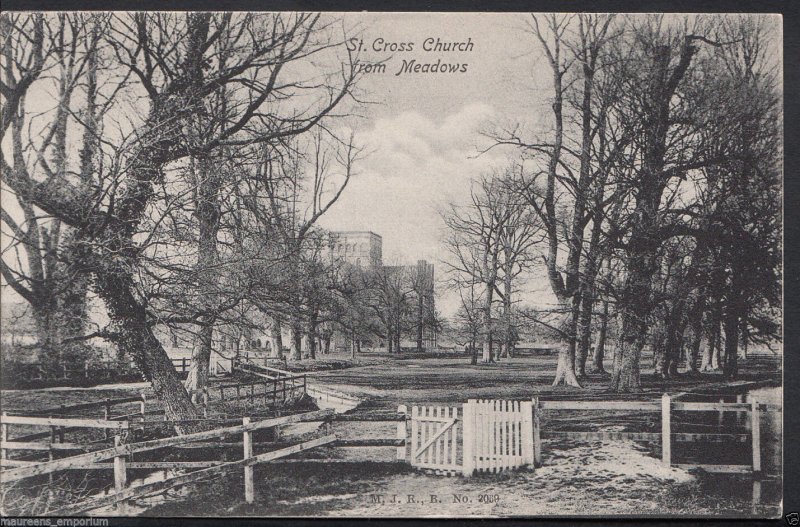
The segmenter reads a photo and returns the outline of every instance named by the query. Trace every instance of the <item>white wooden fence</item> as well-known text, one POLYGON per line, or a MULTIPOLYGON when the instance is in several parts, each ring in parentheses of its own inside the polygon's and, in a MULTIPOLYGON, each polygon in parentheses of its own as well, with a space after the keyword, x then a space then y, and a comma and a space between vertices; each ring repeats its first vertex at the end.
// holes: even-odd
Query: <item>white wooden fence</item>
POLYGON ((448 475, 464 474, 471 475, 475 472, 500 472, 534 464, 533 431, 533 408, 532 401, 470 400, 462 406, 461 419, 457 407, 433 406, 413 406, 411 413, 410 448, 409 457, 411 465, 418 468, 448 475))
MULTIPOLYGON (((462 405, 461 419, 457 408, 434 406, 413 406, 411 418, 410 459, 412 466, 452 475, 459 473, 469 476, 476 472, 497 473, 525 466, 541 466, 541 439, 571 438, 583 440, 629 440, 660 441, 662 446, 662 463, 666 466, 679 466, 683 468, 699 468, 711 472, 759 473, 762 469, 761 460, 760 415, 763 410, 780 411, 780 405, 764 404, 754 399, 748 403, 702 402, 680 402, 666 393, 660 400, 634 401, 587 401, 575 400, 541 401, 534 397, 531 401, 485 400, 472 399, 462 405), (660 432, 549 431, 541 432, 539 423, 541 411, 635 411, 661 413, 661 428, 660 432), (738 465, 676 464, 672 462, 672 442, 677 441, 748 441, 752 444, 752 463, 738 465), (693 411, 750 413, 750 434, 712 433, 685 433, 672 431, 671 414, 675 412, 693 411)), ((403 438, 404 424, 398 427, 398 441, 403 438)), ((398 450, 398 459, 404 458, 404 447, 398 450)))
POLYGON ((531 401, 479 400, 469 400, 463 407, 464 430, 463 461, 462 473, 469 476, 474 472, 501 472, 533 464, 533 410, 531 401))
POLYGON ((454 475, 461 472, 459 450, 461 422, 458 417, 458 408, 442 406, 413 406, 411 416, 410 453, 410 462, 412 466, 449 475, 454 475))

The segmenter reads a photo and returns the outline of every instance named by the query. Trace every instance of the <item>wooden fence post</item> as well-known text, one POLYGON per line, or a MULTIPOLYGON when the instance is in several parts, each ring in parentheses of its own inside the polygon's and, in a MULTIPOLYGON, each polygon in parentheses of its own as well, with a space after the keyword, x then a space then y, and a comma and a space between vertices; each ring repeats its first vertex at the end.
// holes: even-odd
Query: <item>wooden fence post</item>
POLYGON ((761 498, 761 492, 762 490, 761 485, 761 481, 757 479, 753 480, 752 505, 752 511, 753 515, 758 514, 760 506, 761 498))
POLYGON ((751 402, 751 421, 752 443, 752 451, 753 459, 752 464, 753 472, 761 472, 761 460, 760 437, 760 410, 758 402, 754 397, 751 402))
POLYGON ((521 446, 522 464, 534 467, 533 428, 533 401, 521 401, 522 420, 521 425, 521 446))
POLYGON ((670 420, 671 408, 671 402, 670 397, 666 392, 662 396, 662 406, 661 404, 662 422, 661 432, 662 438, 662 464, 666 467, 670 467, 671 463, 671 424, 670 420))
POLYGON ((540 406, 538 397, 534 397, 532 400, 533 426, 533 447, 534 467, 540 467, 542 464, 541 443, 540 430, 541 425, 540 416, 540 406))
MULTIPOLYGON (((245 498, 247 504, 253 503, 254 499, 254 481, 253 466, 244 466, 245 498)), ((252 432, 246 430, 243 435, 244 460, 253 457, 252 432)), ((245 425, 250 423, 250 417, 244 417, 242 421, 245 425)))
POLYGON ((462 441, 463 445, 462 462, 462 471, 464 476, 472 476, 475 469, 475 415, 476 401, 471 398, 468 402, 462 405, 462 441))
MULTIPOLYGON (((114 457, 114 474, 115 492, 119 494, 123 492, 125 488, 127 480, 125 456, 119 455, 114 457)), ((115 447, 120 447, 123 443, 122 435, 116 435, 114 438, 115 447)), ((124 512, 124 501, 117 502, 117 512, 124 512)))
MULTIPOLYGON (((402 439, 404 442, 403 446, 398 446, 396 456, 397 460, 404 461, 406 457, 407 431, 407 425, 406 421, 407 407, 406 405, 398 405, 398 413, 403 414, 403 419, 398 422, 396 430, 397 430, 397 439, 402 439)), ((305 375, 304 380, 305 382, 305 375)))
MULTIPOLYGON (((48 461, 51 462, 54 460, 54 455, 52 445, 52 441, 50 444, 50 448, 48 451, 48 461)), ((53 473, 49 473, 48 476, 48 485, 52 486, 54 482, 54 480, 53 473)), ((48 494, 52 496, 52 489, 48 489, 48 494)))
MULTIPOLYGON (((109 420, 111 404, 109 399, 106 399, 104 403, 104 420, 109 420)), ((107 428, 105 428, 104 431, 104 438, 107 439, 109 438, 109 433, 107 428)))
MULTIPOLYGON (((8 441, 8 424, 4 422, 0 426, 0 441, 4 442, 8 441)), ((5 448, 0 448, 0 459, 7 459, 7 454, 5 448)), ((7 413, 2 411, 2 420, 5 421, 7 413)))
POLYGON ((142 399, 140 403, 140 412, 143 422, 146 418, 146 397, 144 393, 140 393, 142 399))
MULTIPOLYGON (((738 409, 735 413, 736 417, 736 421, 737 425, 742 423, 745 419, 746 412, 740 412, 738 409)), ((739 403, 743 403, 744 401, 744 394, 740 394, 736 396, 736 402, 739 403)))
POLYGON ((87 378, 89 377, 89 362, 90 361, 86 360, 84 362, 84 377, 87 378))

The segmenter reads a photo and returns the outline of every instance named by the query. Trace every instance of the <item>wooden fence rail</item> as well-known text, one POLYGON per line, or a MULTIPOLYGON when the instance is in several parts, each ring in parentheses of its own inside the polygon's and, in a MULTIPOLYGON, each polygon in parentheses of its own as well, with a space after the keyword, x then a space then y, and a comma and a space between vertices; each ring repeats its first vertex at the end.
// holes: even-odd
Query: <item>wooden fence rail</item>
POLYGON ((254 405, 263 398, 264 404, 276 404, 280 401, 284 402, 291 397, 305 394, 307 386, 305 374, 289 377, 279 377, 244 383, 223 384, 216 387, 219 392, 221 401, 248 400, 254 405), (226 391, 235 390, 236 396, 226 395, 226 391), (263 386, 264 390, 256 393, 255 386, 263 386))
MULTIPOLYGON (((87 421, 98 421, 90 418, 92 416, 74 415, 64 415, 74 412, 89 410, 102 409, 103 413, 103 422, 111 420, 127 420, 135 416, 142 416, 143 420, 147 412, 146 405, 146 398, 144 394, 136 396, 114 399, 106 399, 98 401, 73 405, 66 405, 27 412, 25 416, 15 416, 3 413, 4 428, 11 424, 15 424, 35 426, 49 426, 53 429, 57 427, 62 444, 64 441, 63 436, 65 432, 72 431, 82 428, 104 428, 104 439, 109 439, 108 430, 118 428, 124 425, 109 425, 105 426, 87 425, 82 424, 87 421), (120 415, 112 415, 113 406, 128 405, 138 402, 138 411, 120 415), (33 422, 35 418, 42 419, 41 415, 62 420, 72 419, 76 424, 33 422), (27 422, 13 422, 15 418, 23 418, 27 422)), ((15 438, 17 441, 28 442, 53 436, 51 432, 38 432, 15 438)))
MULTIPOLYGON (((672 441, 708 441, 717 442, 730 441, 745 442, 749 439, 752 445, 752 463, 748 465, 724 465, 682 464, 678 466, 685 468, 700 468, 708 471, 725 472, 761 472, 760 416, 762 411, 782 411, 781 405, 763 403, 754 398, 750 403, 702 402, 676 402, 677 397, 664 393, 660 401, 575 401, 571 400, 553 401, 538 401, 538 407, 542 410, 572 410, 591 411, 600 410, 661 412, 661 431, 656 433, 618 432, 548 432, 538 433, 535 425, 534 436, 534 448, 540 448, 540 438, 571 438, 589 440, 600 440, 621 439, 661 441, 662 451, 662 464, 667 467, 676 466, 672 462, 672 441), (749 434, 673 433, 671 416, 674 411, 731 412, 750 414, 751 429, 749 434)), ((538 423, 536 408, 537 402, 534 397, 534 418, 538 423)), ((540 463, 540 457, 536 455, 536 465, 540 463)))
MULTIPOLYGON (((412 465, 422 468, 438 464, 450 470, 456 463, 455 457, 447 458, 459 447, 462 451, 460 470, 466 476, 478 471, 495 472, 525 465, 542 466, 542 439, 567 438, 581 440, 624 440, 661 441, 661 461, 664 466, 675 466, 672 461, 672 446, 674 442, 690 442, 695 441, 752 443, 752 462, 748 465, 681 464, 685 468, 699 468, 709 471, 736 472, 761 472, 760 416, 762 411, 781 411, 781 405, 766 404, 755 399, 747 403, 703 402, 686 402, 674 400, 684 394, 673 396, 664 393, 661 400, 635 401, 601 401, 567 400, 544 401, 535 397, 530 401, 482 401, 470 400, 463 405, 462 431, 460 444, 455 444, 452 437, 439 444, 440 438, 445 436, 459 419, 453 419, 457 414, 432 406, 412 407, 410 444, 412 448, 408 458, 412 465), (661 430, 657 432, 564 431, 541 431, 541 415, 542 411, 620 411, 661 413, 661 430), (719 412, 750 413, 752 423, 749 433, 698 433, 673 432, 672 412, 699 412, 719 412), (440 460, 442 451, 448 461, 443 466, 440 460)), ((404 424, 399 424, 398 439, 403 438, 404 424)), ((398 449, 398 459, 405 457, 405 447, 398 449)), ((398 411, 398 419, 404 415, 398 411)))
MULTIPOLYGON (((277 459, 319 446, 332 443, 336 441, 335 435, 327 435, 289 447, 254 456, 249 456, 239 460, 222 463, 196 471, 171 477, 164 480, 128 488, 118 489, 115 493, 62 507, 47 513, 51 515, 58 515, 73 514, 123 502, 131 499, 143 497, 185 484, 199 482, 233 468, 239 467, 250 468, 256 464, 277 459)), ((254 484, 252 470, 245 472, 245 501, 251 504, 254 500, 254 484)))
MULTIPOLYGON (((321 421, 333 413, 332 409, 301 413, 268 419, 258 422, 165 438, 129 444, 124 444, 102 450, 10 470, 3 473, 4 481, 10 481, 53 472, 66 469, 72 466, 100 461, 104 459, 146 451, 207 439, 229 437, 229 436, 296 422, 321 421)), ((127 424, 126 422, 113 422, 127 424)))
POLYGON ((3 424, 8 425, 15 424, 20 425, 43 426, 68 426, 84 428, 126 429, 130 428, 128 421, 117 421, 102 419, 60 418, 44 417, 19 416, 11 415, 3 415, 0 421, 3 424))
POLYGON ((141 403, 144 399, 144 395, 113 399, 106 399, 88 403, 84 403, 66 406, 65 405, 44 409, 29 411, 25 411, 26 415, 34 416, 39 415, 59 415, 70 412, 93 409, 98 409, 137 402, 141 403))
MULTIPOLYGON (((122 435, 115 436, 114 447, 89 452, 61 459, 42 462, 31 462, 3 459, 2 480, 6 482, 47 474, 62 470, 110 469, 114 471, 115 490, 113 494, 98 497, 50 512, 54 514, 89 510, 114 503, 122 505, 125 500, 146 495, 179 485, 200 480, 208 476, 238 466, 245 467, 245 501, 252 503, 254 496, 253 465, 287 456, 297 452, 325 444, 334 443, 337 439, 335 435, 329 434, 322 437, 258 455, 253 455, 252 432, 298 422, 325 422, 333 416, 333 410, 320 410, 250 422, 250 418, 244 417, 240 425, 136 443, 126 444, 122 435), (243 459, 230 462, 211 461, 193 462, 129 462, 128 457, 134 453, 187 444, 209 439, 220 439, 238 434, 242 434, 243 459), (153 483, 127 488, 127 470, 135 468, 167 468, 202 469, 153 483), (106 459, 113 459, 112 463, 98 463, 106 459)), ((25 443, 8 441, 7 426, 13 424, 25 424, 37 426, 52 426, 60 424, 78 424, 77 420, 3 415, 2 424, 3 436, 0 442, 5 459, 6 449, 25 450, 53 450, 52 446, 45 443, 25 443)), ((128 421, 115 421, 81 420, 80 425, 90 427, 103 426, 123 430, 130 428, 128 421)), ((80 448, 84 445, 62 444, 62 450, 80 448)))

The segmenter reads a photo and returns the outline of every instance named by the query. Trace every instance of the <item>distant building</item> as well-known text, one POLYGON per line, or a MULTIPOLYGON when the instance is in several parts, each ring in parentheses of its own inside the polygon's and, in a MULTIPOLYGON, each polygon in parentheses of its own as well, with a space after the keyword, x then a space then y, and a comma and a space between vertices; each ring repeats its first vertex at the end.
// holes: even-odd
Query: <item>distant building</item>
MULTIPOLYGON (((422 330, 422 348, 433 349, 437 344, 437 336, 435 327, 434 278, 434 266, 425 260, 418 260, 415 265, 397 266, 384 266, 382 259, 382 237, 370 231, 337 231, 330 234, 330 245, 331 255, 334 260, 348 263, 359 267, 373 269, 384 269, 403 274, 410 281, 416 294, 415 307, 417 323, 417 331, 422 330)), ((345 348, 351 345, 348 337, 338 332, 333 341, 336 348, 345 348)), ((417 334, 401 341, 401 348, 417 348, 417 334)), ((387 344, 380 340, 379 347, 383 347, 387 344)))
POLYGON ((330 234, 330 244, 332 259, 342 261, 361 267, 365 267, 378 268, 382 266, 382 240, 381 236, 369 231, 337 231, 330 234))

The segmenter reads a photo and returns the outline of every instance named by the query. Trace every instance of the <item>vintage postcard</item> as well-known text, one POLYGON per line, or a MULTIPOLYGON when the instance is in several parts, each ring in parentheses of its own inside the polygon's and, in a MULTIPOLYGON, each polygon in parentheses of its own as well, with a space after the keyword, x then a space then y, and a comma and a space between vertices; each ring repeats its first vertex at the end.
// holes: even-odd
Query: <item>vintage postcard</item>
POLYGON ((781 517, 783 494, 783 20, 778 14, 139 12, 5 12, 0 16, 2 109, 2 337, 0 505, 5 526, 29 517, 272 517, 467 518, 544 516, 781 517))

